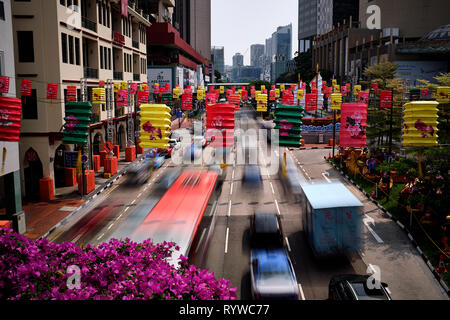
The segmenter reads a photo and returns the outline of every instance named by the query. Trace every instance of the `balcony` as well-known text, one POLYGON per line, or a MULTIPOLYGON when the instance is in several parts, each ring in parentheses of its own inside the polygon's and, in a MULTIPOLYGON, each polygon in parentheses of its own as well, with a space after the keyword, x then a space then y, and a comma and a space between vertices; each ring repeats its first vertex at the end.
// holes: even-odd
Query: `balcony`
POLYGON ((97 33, 97 24, 94 22, 90 20, 85 17, 82 17, 82 27, 90 30, 96 33, 97 33))
POLYGON ((85 78, 94 79, 98 79, 98 69, 86 67, 84 67, 84 76, 85 78))
POLYGON ((113 80, 123 80, 123 74, 122 72, 118 72, 114 71, 113 74, 113 80))
POLYGON ((140 81, 140 75, 138 74, 133 74, 133 81, 140 81))
POLYGON ((139 43, 138 42, 133 40, 132 43, 133 48, 139 49, 139 43))

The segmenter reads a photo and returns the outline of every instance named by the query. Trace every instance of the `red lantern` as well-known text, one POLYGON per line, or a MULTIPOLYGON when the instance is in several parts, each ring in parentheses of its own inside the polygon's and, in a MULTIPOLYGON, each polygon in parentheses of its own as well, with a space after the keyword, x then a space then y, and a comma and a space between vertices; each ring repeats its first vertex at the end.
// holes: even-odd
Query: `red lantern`
MULTIPOLYGON (((295 84, 291 84, 290 87, 290 88, 292 91, 296 89, 296 85, 295 84)), ((326 83, 326 82, 325 81, 325 83, 326 83)))
POLYGON ((282 103, 285 105, 294 105, 294 98, 292 93, 291 90, 284 90, 282 96, 282 103))
POLYGON ((378 83, 373 83, 372 85, 372 89, 373 89, 375 96, 378 92, 378 83))
POLYGON ((101 80, 99 82, 99 87, 101 88, 105 87, 105 81, 101 80))
POLYGON ((310 94, 306 94, 305 97, 305 110, 308 111, 315 111, 317 108, 317 94, 312 93, 310 94))
POLYGON ((142 104, 144 104, 148 103, 148 98, 149 94, 148 91, 138 91, 138 107, 142 104))
POLYGON ((208 93, 207 92, 205 101, 207 106, 212 105, 216 103, 216 95, 213 93, 208 93))
POLYGON ((19 141, 20 136, 21 120, 21 112, 22 110, 21 99, 5 97, 0 97, 0 141, 19 141))
POLYGON ((271 85, 271 90, 275 90, 276 89, 276 85, 271 85))
POLYGON ((182 94, 182 110, 192 110, 192 93, 186 92, 182 94))
POLYGON ((243 101, 247 101, 248 99, 248 92, 246 90, 242 90, 241 94, 241 98, 243 101))
POLYGON ((235 85, 234 87, 233 85, 231 88, 233 95, 235 93, 236 89, 235 85))
POLYGON ((156 84, 155 82, 154 87, 154 94, 159 94, 160 92, 160 88, 159 84, 156 84))
POLYGON ((369 92, 367 91, 360 91, 358 94, 358 102, 361 103, 368 104, 369 102, 369 92))
POLYGON ((9 77, 4 76, 0 76, 0 93, 8 93, 9 91, 9 77))
POLYGON ((118 90, 117 97, 117 106, 127 106, 128 96, 128 91, 126 90, 118 90))
POLYGON ((311 93, 314 94, 318 94, 318 89, 316 88, 312 88, 311 93))
POLYGON ((392 106, 392 91, 381 91, 380 94, 380 108, 391 108, 392 106))
POLYGON ((367 104, 359 103, 343 103, 341 107, 341 122, 340 137, 339 141, 341 147, 366 147, 367 112, 367 104))
POLYGON ((429 93, 429 89, 427 88, 423 89, 421 91, 421 97, 424 98, 428 97, 429 93))
POLYGON ((270 89, 269 95, 269 99, 270 101, 274 101, 276 99, 275 95, 275 91, 273 88, 271 91, 270 89))
POLYGON ((136 94, 137 90, 137 83, 131 83, 130 86, 130 94, 132 95, 136 94))
POLYGON ((344 96, 342 97, 347 96, 347 91, 348 93, 347 86, 341 86, 341 95, 344 96))
POLYGON ((67 101, 71 101, 76 102, 77 100, 77 87, 75 86, 68 86, 67 88, 67 92, 66 99, 67 101))
POLYGON ((255 98, 255 94, 256 90, 255 89, 251 89, 250 91, 250 95, 252 99, 255 98))
POLYGON ((31 91, 32 81, 30 80, 22 80, 21 83, 21 89, 20 87, 21 95, 24 96, 31 96, 31 91))
POLYGON ((57 99, 57 95, 58 85, 59 84, 49 83, 47 85, 47 99, 51 99, 53 100, 57 99))
POLYGON ((263 94, 267 94, 268 90, 266 89, 264 89, 264 91, 263 89, 261 93, 263 94))

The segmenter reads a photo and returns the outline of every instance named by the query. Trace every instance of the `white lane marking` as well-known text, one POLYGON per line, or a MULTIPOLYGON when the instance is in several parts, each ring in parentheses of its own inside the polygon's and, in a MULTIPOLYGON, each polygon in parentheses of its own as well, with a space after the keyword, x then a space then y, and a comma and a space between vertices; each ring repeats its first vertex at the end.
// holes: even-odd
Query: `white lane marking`
POLYGON ((291 252, 291 248, 287 237, 285 237, 286 244, 289 252, 291 252))
POLYGON ((270 185, 272 193, 275 194, 272 182, 270 182, 270 185))
POLYGON ((227 253, 228 249, 228 242, 229 232, 229 228, 227 227, 226 235, 225 244, 225 253, 227 253))
POLYGON ((231 195, 233 194, 233 182, 231 182, 230 196, 231 195))
POLYGON ((81 238, 82 234, 80 234, 70 242, 75 243, 81 238))
POLYGON ((228 213, 228 217, 230 217, 231 213, 231 200, 229 200, 228 213))
POLYGON ((120 220, 120 218, 123 214, 122 212, 115 220, 117 221, 119 218, 120 220))
POLYGON ((125 208, 124 212, 125 212, 130 208, 128 207, 126 208, 125 208))
POLYGON ((372 273, 377 273, 377 271, 372 264, 368 264, 368 268, 370 269, 372 273))
POLYGON ((370 226, 369 223, 375 224, 374 223, 374 219, 367 215, 367 214, 363 214, 366 216, 363 219, 363 223, 365 224, 369 231, 374 237, 378 243, 383 243, 383 241, 370 226))
POLYGON ((277 200, 275 198, 275 203, 278 214, 279 215, 281 215, 277 200))
POLYGON ((136 200, 135 198, 131 203, 132 204, 134 204, 136 200))
POLYGON ((302 300, 306 300, 304 295, 302 287, 300 283, 298 283, 298 286, 299 290, 302 300))
POLYGON ((103 233, 96 239, 99 240, 104 236, 104 233, 103 233))
POLYGON ((322 176, 325 178, 328 183, 329 183, 333 182, 328 178, 326 173, 324 172, 322 172, 322 176))
POLYGON ((112 227, 114 223, 111 223, 107 229, 108 230, 112 228, 110 227, 112 227))
POLYGON ((392 294, 388 287, 385 287, 385 288, 389 295, 393 295, 392 294))
POLYGON ((142 192, 138 194, 138 197, 141 197, 142 193, 142 192))

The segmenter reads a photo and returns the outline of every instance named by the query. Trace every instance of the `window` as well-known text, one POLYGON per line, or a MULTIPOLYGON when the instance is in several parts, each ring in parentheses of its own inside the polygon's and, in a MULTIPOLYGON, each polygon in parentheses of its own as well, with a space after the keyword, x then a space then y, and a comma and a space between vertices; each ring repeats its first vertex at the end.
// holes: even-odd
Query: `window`
POLYGON ((3 1, 0 1, 0 20, 6 21, 5 20, 5 16, 4 5, 3 1))
POLYGON ((38 119, 37 104, 37 100, 36 95, 37 97, 36 89, 31 89, 31 95, 29 96, 23 96, 21 97, 22 101, 22 115, 23 119, 30 119, 30 120, 34 119, 38 119))
POLYGON ((60 0, 60 4, 64 6, 65 6, 65 0, 60 0))
POLYGON ((111 54, 112 56, 111 48, 108 48, 108 69, 111 70, 111 54))
POLYGON ((76 65, 80 65, 80 40, 79 38, 75 38, 75 55, 76 65))
POLYGON ((100 69, 103 69, 103 48, 104 47, 100 46, 100 69))
POLYGON ((99 24, 102 24, 102 5, 101 3, 97 3, 98 9, 98 20, 99 24))
POLYGON ((62 53, 62 57, 63 63, 67 63, 68 62, 67 51, 67 35, 63 33, 61 33, 61 39, 62 53))
POLYGON ((18 52, 19 62, 34 62, 34 55, 33 36, 33 32, 31 31, 17 31, 18 52))
POLYGON ((107 60, 108 62, 107 53, 108 55, 107 49, 106 47, 103 48, 104 58, 104 69, 108 69, 107 60))
POLYGON ((69 38, 69 62, 70 64, 74 64, 74 43, 73 45, 74 40, 73 36, 69 35, 68 40, 69 38))
POLYGON ((110 25, 110 19, 111 17, 110 8, 108 5, 107 10, 107 26, 109 29, 110 25))

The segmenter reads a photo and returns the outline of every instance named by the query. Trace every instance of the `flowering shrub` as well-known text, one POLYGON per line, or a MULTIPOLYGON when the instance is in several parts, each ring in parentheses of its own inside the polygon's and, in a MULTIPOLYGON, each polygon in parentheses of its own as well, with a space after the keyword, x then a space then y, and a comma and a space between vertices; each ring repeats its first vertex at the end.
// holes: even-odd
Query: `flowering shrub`
POLYGON ((181 256, 178 269, 166 261, 178 247, 171 243, 154 244, 149 240, 139 243, 132 242, 129 238, 122 241, 113 239, 96 247, 88 245, 83 249, 69 242, 58 244, 49 242, 45 239, 31 240, 6 228, 0 230, 0 299, 17 300, 21 299, 46 300, 106 300, 119 299, 124 300, 147 299, 216 300, 232 300, 236 298, 236 288, 232 288, 228 280, 215 278, 214 274, 188 264, 186 257, 181 256), (76 265, 80 270, 80 288, 69 289, 68 282, 73 277, 73 273, 67 273, 68 266, 76 265))

